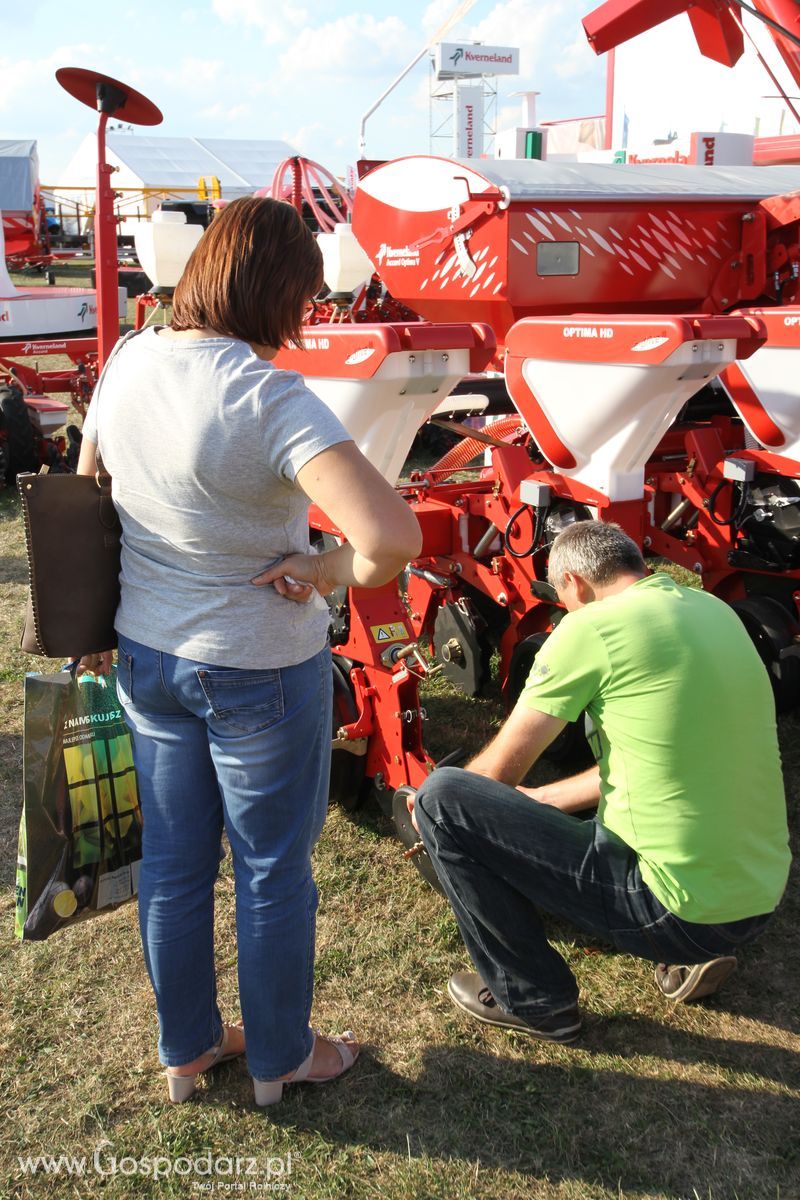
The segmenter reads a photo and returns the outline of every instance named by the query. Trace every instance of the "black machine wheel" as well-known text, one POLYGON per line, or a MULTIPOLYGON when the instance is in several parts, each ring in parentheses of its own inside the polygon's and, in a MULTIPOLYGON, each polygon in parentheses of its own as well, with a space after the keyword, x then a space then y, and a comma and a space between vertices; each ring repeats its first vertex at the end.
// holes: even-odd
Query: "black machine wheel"
MULTIPOLYGON (((515 705, 525 685, 537 654, 549 635, 545 633, 536 633, 524 639, 517 644, 513 652, 509 669, 506 693, 509 710, 515 705)), ((554 763, 559 764, 587 758, 588 750, 583 719, 576 722, 567 724, 564 729, 544 751, 543 756, 554 763)))
MULTIPOLYGON (((407 797, 416 790, 405 784, 395 791, 392 803, 392 814, 393 822, 398 838, 407 849, 414 847, 420 840, 419 835, 412 823, 407 807, 407 797)), ((412 861, 424 879, 440 894, 444 894, 432 862, 426 851, 422 849, 413 856, 412 861)))
POLYGON ((750 596, 743 600, 734 601, 731 606, 744 624, 768 672, 772 686, 777 712, 785 712, 800 703, 800 646, 795 639, 800 635, 800 627, 786 607, 778 600, 769 596, 750 596))
POLYGON ((5 445, 7 460, 5 481, 10 485, 20 472, 37 470, 39 463, 36 442, 36 433, 30 419, 28 409, 20 389, 13 386, 0 386, 0 428, 5 432, 5 445))
MULTIPOLYGON (((339 804, 346 812, 353 812, 362 807, 367 792, 364 786, 365 776, 366 756, 344 749, 333 749, 332 754, 329 793, 329 802, 339 804)), ((343 664, 334 657, 332 665, 333 677, 333 706, 332 739, 336 739, 338 728, 357 720, 358 712, 348 676, 343 664)))

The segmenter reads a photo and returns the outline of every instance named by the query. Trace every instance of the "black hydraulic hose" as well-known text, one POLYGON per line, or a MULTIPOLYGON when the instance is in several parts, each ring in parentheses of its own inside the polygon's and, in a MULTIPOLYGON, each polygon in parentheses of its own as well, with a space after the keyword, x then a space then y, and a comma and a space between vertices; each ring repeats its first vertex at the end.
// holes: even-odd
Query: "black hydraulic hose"
POLYGON ((731 481, 727 479, 723 478, 717 485, 708 500, 706 504, 709 514, 713 522, 719 526, 725 526, 732 525, 735 518, 721 519, 717 516, 716 509, 716 501, 723 487, 731 481))
POLYGON ((541 540, 547 509, 543 506, 536 506, 533 537, 529 547, 521 551, 515 550, 510 543, 510 532, 513 526, 519 518, 528 508, 528 504, 524 504, 513 513, 506 526, 504 537, 506 549, 511 556, 517 559, 521 559, 532 556, 538 547, 541 540))
POLYGON ((738 503, 731 505, 731 516, 725 520, 717 516, 716 509, 716 501, 723 487, 728 483, 735 487, 734 481, 723 478, 717 485, 708 500, 706 506, 712 521, 719 526, 728 526, 732 528, 741 528, 745 516, 745 512, 749 499, 749 488, 746 482, 742 484, 741 495, 738 503))

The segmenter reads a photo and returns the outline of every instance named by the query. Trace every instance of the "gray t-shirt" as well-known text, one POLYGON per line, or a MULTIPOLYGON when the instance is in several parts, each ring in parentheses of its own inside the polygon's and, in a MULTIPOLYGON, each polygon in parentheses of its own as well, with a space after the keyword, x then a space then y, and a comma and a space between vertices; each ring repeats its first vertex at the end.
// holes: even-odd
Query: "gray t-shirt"
POLYGON ((84 424, 84 436, 96 444, 113 481, 112 495, 122 521, 121 600, 115 624, 120 634, 158 650, 216 665, 238 668, 273 668, 297 664, 316 654, 326 643, 328 610, 318 593, 308 605, 282 598, 271 585, 256 587, 249 580, 286 554, 309 551, 307 516, 309 501, 294 479, 298 470, 324 449, 349 439, 348 433, 326 405, 306 387, 298 373, 280 370, 257 357, 246 343, 229 337, 175 341, 160 336, 155 328, 141 332, 118 350, 91 402, 84 424))

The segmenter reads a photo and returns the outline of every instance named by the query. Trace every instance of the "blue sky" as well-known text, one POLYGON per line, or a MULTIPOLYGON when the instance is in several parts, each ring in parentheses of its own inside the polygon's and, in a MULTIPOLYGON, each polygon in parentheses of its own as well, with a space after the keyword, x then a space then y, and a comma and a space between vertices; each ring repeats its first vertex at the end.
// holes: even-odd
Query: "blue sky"
MULTIPOLYGON (((110 0, 5 0, 0 9, 0 137, 37 138, 42 183, 55 180, 97 119, 58 87, 53 74, 59 65, 98 69, 143 91, 164 113, 164 124, 150 132, 173 136, 281 138, 338 173, 357 158, 359 118, 458 6, 457 0, 408 0, 404 3, 367 4, 364 0, 209 0, 164 0, 155 6, 110 0)), ((499 125, 514 124, 519 104, 510 93, 534 88, 540 91, 539 114, 543 120, 600 113, 604 104, 604 65, 588 47, 579 21, 598 1, 478 0, 447 38, 521 47, 521 76, 499 79, 499 125)), ((367 125, 367 155, 373 158, 428 152, 429 64, 426 56, 367 125)))

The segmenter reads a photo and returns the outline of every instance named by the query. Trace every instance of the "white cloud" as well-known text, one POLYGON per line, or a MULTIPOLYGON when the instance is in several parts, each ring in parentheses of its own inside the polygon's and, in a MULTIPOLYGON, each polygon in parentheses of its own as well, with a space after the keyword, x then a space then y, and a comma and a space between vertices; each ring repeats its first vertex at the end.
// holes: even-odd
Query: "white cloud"
POLYGON ((245 104, 234 105, 229 107, 221 103, 217 103, 197 111, 197 116, 223 123, 229 123, 237 121, 250 114, 251 110, 250 106, 245 104))
POLYGON ((188 89, 208 87, 218 83, 225 69, 223 61, 190 57, 182 60, 175 66, 162 69, 158 73, 162 81, 183 91, 188 89))
POLYGON ((13 109, 20 113, 36 109, 36 101, 41 91, 52 85, 66 101, 66 96, 54 80, 55 70, 67 64, 74 65, 76 60, 88 60, 93 56, 100 57, 100 48, 89 43, 77 43, 58 47, 48 55, 31 59, 18 58, 14 59, 0 58, 0 111, 13 109))
POLYGON ((422 26, 428 36, 432 37, 458 7, 455 0, 431 0, 422 16, 422 26))
POLYGON ((321 142, 320 134, 324 133, 325 127, 321 122, 312 122, 298 128, 294 132, 280 134, 281 138, 303 155, 308 155, 311 151, 312 146, 321 142))
POLYGON ((272 45, 285 41, 293 35, 299 27, 309 20, 309 11, 294 4, 277 5, 274 0, 213 0, 212 8, 216 16, 227 24, 242 24, 259 29, 266 44, 272 45))
POLYGON ((281 57, 281 69, 285 75, 294 79, 301 70, 305 77, 328 82, 335 80, 352 84, 354 76, 361 79, 371 76, 388 76, 387 81, 413 57, 414 41, 401 19, 392 16, 379 20, 369 14, 353 13, 327 23, 303 28, 281 57))
POLYGON ((553 65, 555 73, 560 79, 573 79, 584 74, 588 71, 596 69, 598 59, 582 31, 571 43, 561 48, 557 59, 553 65))

